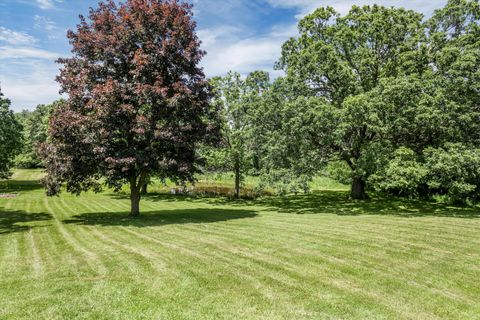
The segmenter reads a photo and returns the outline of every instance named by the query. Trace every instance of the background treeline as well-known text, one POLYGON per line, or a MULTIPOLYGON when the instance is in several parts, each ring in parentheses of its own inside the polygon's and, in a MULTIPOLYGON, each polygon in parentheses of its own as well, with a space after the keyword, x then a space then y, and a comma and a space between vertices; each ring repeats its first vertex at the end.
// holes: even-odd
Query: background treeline
MULTIPOLYGON (((215 146, 200 146, 199 155, 204 159, 203 170, 234 173, 235 196, 240 196, 242 183, 247 175, 260 176, 259 189, 270 187, 281 193, 308 191, 313 176, 324 174, 351 186, 351 198, 365 199, 369 190, 399 196, 428 198, 440 195, 459 202, 477 201, 480 195, 480 11, 478 0, 450 0, 444 8, 436 11, 428 20, 422 14, 409 10, 376 6, 352 7, 348 14, 342 16, 332 8, 320 8, 300 21, 298 36, 287 41, 282 47, 282 54, 275 68, 284 71, 284 76, 272 80, 267 72, 257 71, 245 76, 234 72, 209 80, 213 91, 212 107, 220 110, 221 142, 215 146)), ((60 101, 50 105, 42 105, 32 112, 23 112, 16 115, 16 122, 21 125, 23 146, 16 151, 15 165, 28 168, 40 166, 41 162, 36 154, 37 146, 47 140, 48 116, 60 101)))
POLYGON ((64 102, 64 100, 59 100, 47 105, 39 105, 32 111, 24 110, 21 112, 15 114, 15 117, 22 128, 21 137, 23 144, 18 154, 14 159, 14 163, 17 168, 29 169, 42 167, 42 162, 38 154, 38 149, 41 144, 47 142, 49 117, 53 109, 64 102))

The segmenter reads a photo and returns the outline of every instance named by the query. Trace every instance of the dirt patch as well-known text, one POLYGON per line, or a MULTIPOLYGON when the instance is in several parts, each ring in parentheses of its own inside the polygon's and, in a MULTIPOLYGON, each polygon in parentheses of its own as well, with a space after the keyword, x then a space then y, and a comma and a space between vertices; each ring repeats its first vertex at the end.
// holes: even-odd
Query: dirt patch
POLYGON ((17 194, 0 194, 0 198, 14 198, 18 196, 17 194))

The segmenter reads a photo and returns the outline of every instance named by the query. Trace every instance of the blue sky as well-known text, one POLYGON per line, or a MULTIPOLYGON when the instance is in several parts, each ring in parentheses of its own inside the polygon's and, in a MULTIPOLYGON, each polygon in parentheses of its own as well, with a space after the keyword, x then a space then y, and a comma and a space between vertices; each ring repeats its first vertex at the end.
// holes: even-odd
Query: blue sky
MULTIPOLYGON (((279 57, 281 44, 287 39, 296 34, 296 25, 299 19, 317 7, 331 5, 344 14, 353 4, 360 5, 376 3, 388 6, 401 6, 421 12, 428 16, 436 9, 444 5, 446 0, 355 0, 190 0, 194 5, 195 17, 198 23, 198 32, 204 48, 208 53, 202 63, 208 76, 222 75, 232 69, 244 74, 257 69, 272 71, 273 64, 279 57)), ((30 109, 41 103, 49 103, 59 98, 58 87, 54 79, 59 67, 54 62, 59 56, 69 56, 69 46, 65 35, 67 30, 74 28, 78 21, 78 13, 86 14, 90 6, 96 6, 98 0, 0 0, 0 83, 3 93, 12 100, 13 110, 30 109)))

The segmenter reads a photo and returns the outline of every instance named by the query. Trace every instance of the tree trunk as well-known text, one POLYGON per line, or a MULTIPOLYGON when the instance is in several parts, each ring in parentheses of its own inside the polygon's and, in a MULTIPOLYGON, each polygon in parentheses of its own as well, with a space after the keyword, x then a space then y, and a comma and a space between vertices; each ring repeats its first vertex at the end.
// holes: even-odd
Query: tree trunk
POLYGON ((131 194, 130 196, 131 200, 131 209, 130 216, 135 217, 139 216, 140 214, 140 202, 141 196, 139 191, 139 187, 138 186, 137 187, 135 182, 131 182, 130 188, 131 194))
POLYGON ((240 196, 240 165, 238 160, 236 160, 235 163, 234 171, 235 175, 235 198, 237 198, 237 200, 240 196))
POLYGON ((142 186, 141 193, 142 195, 146 195, 148 192, 148 183, 146 183, 142 186))
POLYGON ((367 199, 367 196, 365 190, 365 181, 361 178, 356 177, 358 178, 354 178, 352 183, 351 190, 351 198, 354 199, 358 200, 367 199))

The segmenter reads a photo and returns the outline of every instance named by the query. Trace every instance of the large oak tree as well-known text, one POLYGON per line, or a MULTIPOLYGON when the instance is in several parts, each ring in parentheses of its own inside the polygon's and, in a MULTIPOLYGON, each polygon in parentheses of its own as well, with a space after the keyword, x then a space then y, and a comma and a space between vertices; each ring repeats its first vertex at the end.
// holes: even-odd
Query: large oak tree
POLYGON ((373 144, 379 137, 378 111, 372 101, 371 92, 381 83, 382 79, 390 79, 423 72, 427 67, 425 50, 419 45, 424 34, 421 14, 399 8, 388 8, 375 5, 359 7, 354 5, 347 15, 342 16, 330 7, 318 9, 303 19, 299 25, 300 37, 291 39, 283 45, 282 56, 278 64, 297 83, 303 83, 311 98, 305 102, 305 95, 292 104, 295 110, 295 105, 309 104, 314 115, 313 126, 305 138, 312 140, 312 148, 317 148, 319 153, 328 153, 331 157, 345 161, 351 169, 353 182, 351 196, 358 199, 364 198, 366 181, 368 174, 365 164, 371 162, 373 144))
POLYGON ((68 98, 67 102, 54 111, 50 122, 49 141, 43 149, 48 174, 44 182, 50 195, 58 193, 62 184, 66 185, 67 191, 78 194, 89 189, 100 190, 101 181, 118 190, 126 183, 130 185, 131 201, 131 215, 139 215, 140 190, 151 175, 181 183, 194 180, 194 175, 201 160, 196 153, 198 143, 216 140, 218 134, 217 111, 210 107, 211 91, 199 63, 205 53, 201 50, 191 5, 174 0, 129 0, 118 5, 113 1, 100 2, 97 8, 91 9, 87 18, 81 16, 77 30, 67 32, 72 48, 73 57, 59 60, 63 67, 57 79, 68 98))
MULTIPOLYGON (((278 140, 301 151, 288 153, 295 159, 313 159, 313 165, 329 160, 341 160, 350 167, 352 184, 351 198, 366 198, 365 190, 371 176, 395 156, 395 150, 403 147, 413 150, 419 157, 427 147, 441 147, 449 142, 478 145, 479 94, 478 83, 480 16, 478 0, 450 0, 444 9, 437 10, 431 19, 425 20, 422 14, 400 8, 373 6, 354 7, 343 17, 332 8, 320 8, 304 18, 299 25, 300 35, 285 42, 278 66, 284 69, 287 75, 279 89, 286 98, 276 105, 283 127, 279 135, 296 136, 310 148, 299 149, 296 140, 290 139, 279 140, 275 135, 270 140, 273 146, 278 140), (318 155, 318 161, 312 156, 312 151, 318 155)), ((287 166, 296 167, 302 161, 288 161, 287 166)), ((303 165, 299 173, 314 172, 303 165)), ((276 161, 275 166, 285 166, 280 162, 276 161)))

